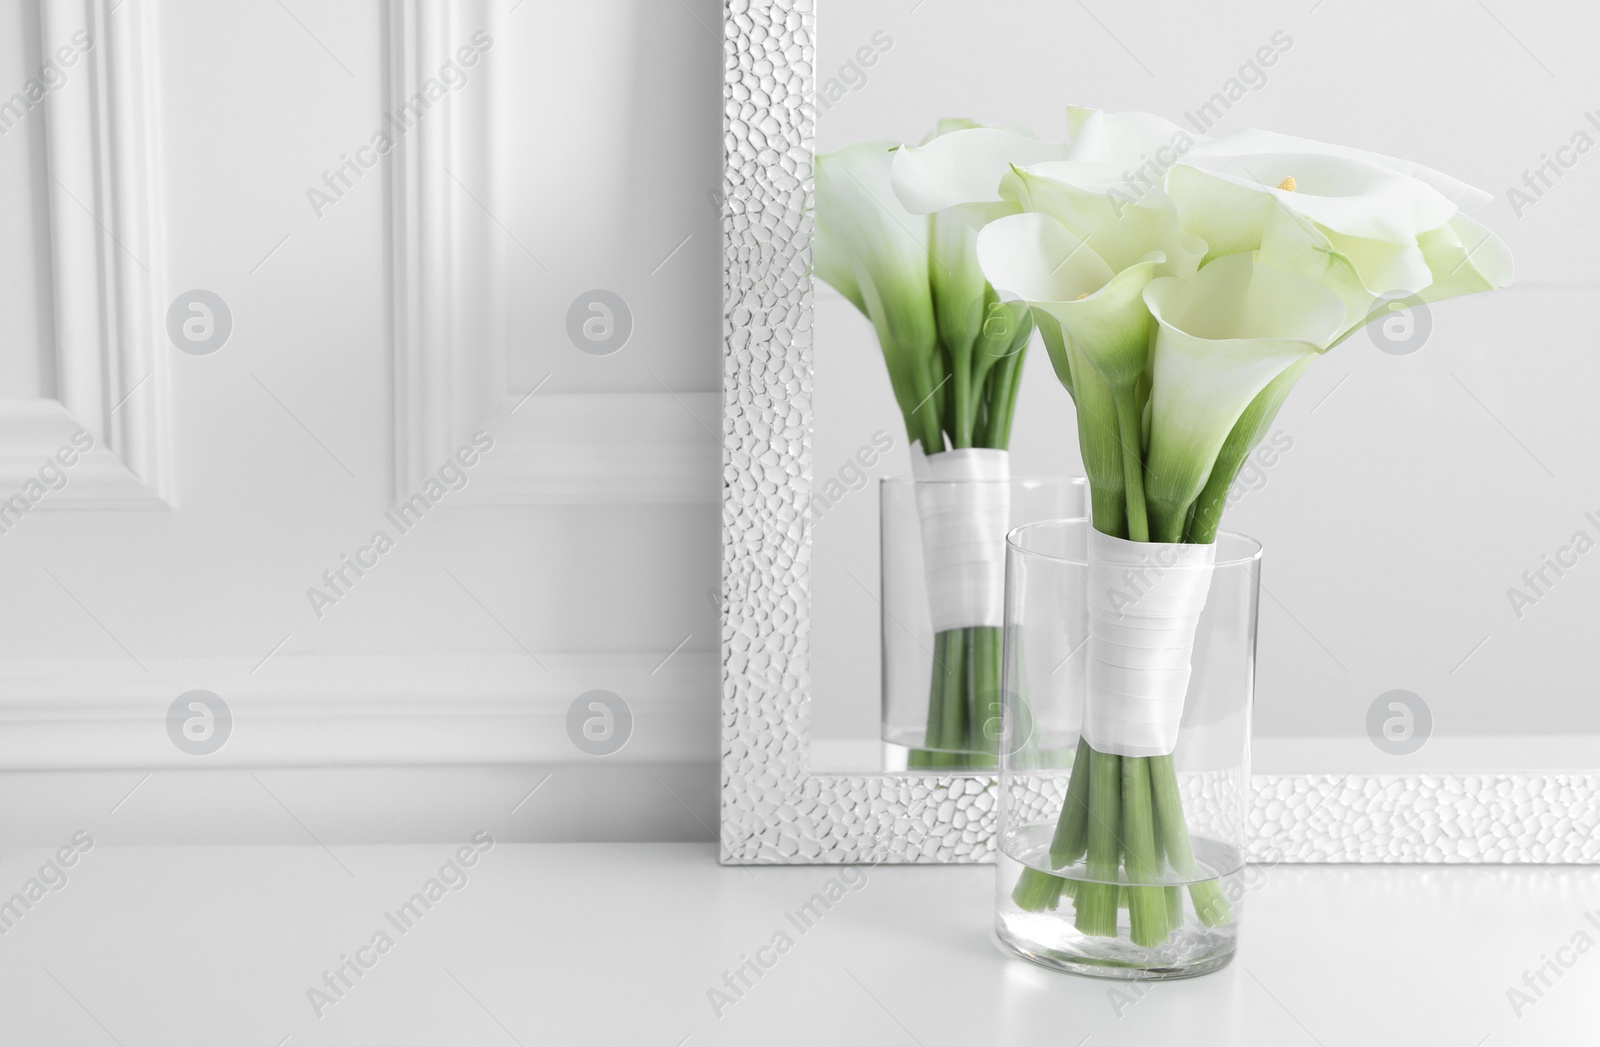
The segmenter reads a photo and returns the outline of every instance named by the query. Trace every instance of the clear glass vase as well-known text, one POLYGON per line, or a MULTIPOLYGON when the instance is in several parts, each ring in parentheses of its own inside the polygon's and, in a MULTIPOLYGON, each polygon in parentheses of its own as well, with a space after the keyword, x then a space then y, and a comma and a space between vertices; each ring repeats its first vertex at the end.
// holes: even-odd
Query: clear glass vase
POLYGON ((1200 975, 1224 966, 1234 954, 1249 880, 1245 868, 1249 748, 1261 546, 1243 535, 1221 532, 1213 561, 1196 567, 1185 556, 1203 547, 1120 544, 1135 555, 1108 567, 1087 519, 1050 521, 1019 527, 1008 536, 1004 652, 1004 711, 999 773, 996 932, 1005 948, 1046 967, 1109 978, 1164 979, 1200 975), (1160 708, 1140 679, 1176 696, 1170 708, 1160 708))
POLYGON ((1001 686, 1004 535, 1011 528, 1038 521, 1083 515, 1088 498, 1083 478, 1059 478, 958 481, 894 478, 880 480, 882 731, 888 769, 993 770, 997 767, 1001 686), (963 582, 984 591, 967 594, 986 607, 965 619, 930 604, 929 562, 924 549, 925 528, 935 507, 974 502, 988 505, 999 517, 987 532, 992 536, 994 569, 971 571, 963 582), (973 484, 986 488, 973 497, 973 484))

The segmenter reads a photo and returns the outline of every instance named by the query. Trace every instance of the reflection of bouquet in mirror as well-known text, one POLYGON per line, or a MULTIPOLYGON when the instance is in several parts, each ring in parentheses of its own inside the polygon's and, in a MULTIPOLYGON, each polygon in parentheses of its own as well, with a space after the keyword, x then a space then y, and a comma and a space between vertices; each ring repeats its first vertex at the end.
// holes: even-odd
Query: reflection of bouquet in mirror
POLYGON ((1075 401, 1080 447, 1090 483, 1094 536, 1088 551, 1090 585, 1110 591, 1130 566, 1152 561, 1195 568, 1166 571, 1133 607, 1109 607, 1091 593, 1084 723, 1049 855, 1021 872, 1011 897, 1021 909, 1041 912, 1071 899, 1079 932, 1116 937, 1121 906, 1134 945, 1159 947, 1184 923, 1184 884, 1200 925, 1215 926, 1231 918, 1217 881, 1198 877, 1174 765, 1195 629, 1206 598, 1217 529, 1229 488, 1302 373, 1321 355, 1393 308, 1494 289, 1510 283, 1510 253, 1499 239, 1463 212, 1491 197, 1438 172, 1385 156, 1253 130, 1216 140, 1197 137, 1155 116, 1070 110, 1071 141, 1055 156, 997 164, 997 131, 960 129, 898 155, 895 186, 905 200, 986 213, 975 243, 979 270, 1008 303, 1027 302, 1060 380, 1075 401))
MULTIPOLYGON (((887 141, 861 143, 817 158, 815 271, 872 322, 912 447, 917 504, 934 634, 925 742, 907 757, 911 768, 994 766, 1001 676, 1004 537, 1010 523, 1008 446, 1023 361, 1033 324, 1026 302, 1002 303, 979 269, 975 252, 977 231, 992 214, 957 187, 951 206, 940 205, 952 186, 906 201, 896 194, 900 148, 887 141)), ((1055 156, 1060 147, 1017 132, 979 128, 968 121, 943 120, 925 146, 955 131, 991 137, 1005 162, 1029 163, 1055 156)))

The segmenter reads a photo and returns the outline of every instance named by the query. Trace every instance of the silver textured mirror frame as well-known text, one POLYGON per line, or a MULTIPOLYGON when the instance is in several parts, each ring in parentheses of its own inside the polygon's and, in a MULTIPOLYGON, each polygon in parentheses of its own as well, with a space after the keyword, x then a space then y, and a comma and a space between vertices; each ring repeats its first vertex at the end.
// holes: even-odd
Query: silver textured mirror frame
MULTIPOLYGON (((721 859, 726 863, 965 863, 991 860, 997 795, 993 776, 809 773, 809 491, 811 480, 812 297, 811 260, 815 12, 810 0, 725 0, 725 172, 721 196, 725 258, 724 292, 721 859)), ((1600 772, 1429 771, 1416 773, 1278 774, 1253 776, 1251 858, 1266 862, 1600 863, 1600 772)))

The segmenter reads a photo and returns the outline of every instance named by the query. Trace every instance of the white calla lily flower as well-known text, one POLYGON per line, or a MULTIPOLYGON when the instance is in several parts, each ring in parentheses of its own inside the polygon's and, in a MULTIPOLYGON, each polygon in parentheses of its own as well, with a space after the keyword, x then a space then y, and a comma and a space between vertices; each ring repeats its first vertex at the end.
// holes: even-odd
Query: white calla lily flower
POLYGON ((1188 509, 1205 485, 1225 440, 1258 395, 1287 371, 1319 353, 1340 332, 1346 311, 1338 296, 1315 281, 1264 264, 1251 254, 1234 254, 1209 263, 1190 281, 1168 277, 1152 281, 1143 294, 1157 325, 1153 352, 1150 434, 1145 474, 1145 494, 1151 517, 1151 531, 1157 541, 1180 541, 1188 509))
MULTIPOLYGON (((1212 257, 1256 250, 1278 209, 1286 209, 1306 219, 1323 233, 1369 241, 1401 249, 1414 248, 1417 236, 1447 222, 1458 210, 1455 204, 1427 184, 1378 165, 1348 157, 1311 153, 1280 153, 1241 155, 1215 155, 1196 151, 1174 166, 1167 176, 1168 189, 1184 219, 1185 229, 1208 241, 1212 257)), ((1368 263, 1385 264, 1372 257, 1368 263)))
POLYGON ((1113 113, 1082 107, 1068 106, 1070 152, 1066 158, 1074 161, 1109 164, 1125 171, 1150 163, 1163 170, 1197 147, 1212 140, 1203 135, 1196 135, 1162 117, 1138 111, 1113 113))
POLYGON ((1271 213, 1256 257, 1266 264, 1318 281, 1337 294, 1347 309, 1344 330, 1355 330, 1366 322, 1379 299, 1403 297, 1428 284, 1428 269, 1420 248, 1377 244, 1373 241, 1339 237, 1317 227, 1303 216, 1280 207, 1271 213), (1356 263, 1357 257, 1367 263, 1366 277, 1356 263))
POLYGON ((1132 491, 1133 502, 1143 505, 1139 487, 1140 415, 1137 388, 1149 359, 1151 317, 1142 294, 1166 260, 1164 254, 1156 250, 1116 271, 1086 242, 1049 214, 1026 212, 990 222, 978 236, 977 255, 985 275, 1000 294, 1024 300, 1031 307, 1054 368, 1076 403, 1082 456, 1090 478, 1098 525, 1122 528, 1124 491, 1132 491))
POLYGON ((866 142, 816 157, 816 244, 813 255, 817 274, 851 300, 872 321, 887 363, 895 396, 907 419, 923 407, 934 386, 931 370, 937 335, 929 273, 929 221, 925 216, 909 214, 900 204, 889 184, 894 145, 888 142, 866 142))
POLYGON ((1247 156, 1272 153, 1285 154, 1306 154, 1343 157, 1361 161, 1391 170, 1424 183, 1455 204, 1458 210, 1473 211, 1493 201, 1492 195, 1442 173, 1418 164, 1369 151, 1251 128, 1202 144, 1195 152, 1200 155, 1247 156))
POLYGON ((1000 350, 1008 357, 1025 345, 1032 328, 1002 309, 976 261, 976 239, 979 229, 992 217, 1017 211, 1016 204, 999 196, 998 183, 1013 161, 1026 162, 1064 155, 1066 144, 1043 140, 1022 128, 986 128, 967 120, 944 119, 920 145, 898 147, 891 162, 890 181, 900 207, 912 215, 928 215, 931 289, 939 339, 949 359, 950 393, 955 402, 955 414, 967 425, 983 384, 996 364, 993 329, 1014 334, 1020 340, 1015 347, 1007 338, 1000 350), (974 357, 975 347, 981 347, 983 356, 974 357))
POLYGON ((855 274, 855 270, 848 253, 835 234, 831 224, 818 218, 813 242, 813 270, 815 275, 840 293, 865 315, 867 311, 855 274))
POLYGON ((1509 286, 1514 269, 1509 250, 1502 240, 1477 221, 1459 212, 1443 225, 1420 234, 1411 248, 1328 235, 1297 215, 1282 210, 1269 225, 1257 256, 1264 262, 1323 283, 1346 303, 1346 323, 1332 345, 1338 344, 1401 301, 1434 302, 1509 286))
POLYGON ((1068 146, 1064 143, 1047 141, 1021 129, 982 127, 965 122, 943 121, 935 135, 917 147, 904 146, 895 152, 891 183, 903 206, 912 213, 927 214, 956 209, 975 226, 1018 209, 998 192, 1001 179, 1014 165, 1027 165, 1066 157, 1068 146))
POLYGON ((1141 295, 1166 257, 1154 251, 1118 272, 1086 242, 1050 215, 1028 212, 1002 218, 986 226, 978 235, 977 258, 987 280, 1003 295, 1018 298, 1053 318, 1070 345, 1082 350, 1112 385, 1131 383, 1144 368, 1149 343, 1150 315, 1141 295))
POLYGON ((1159 250, 1168 264, 1161 275, 1192 276, 1208 248, 1202 238, 1181 232, 1179 215, 1169 196, 1160 189, 1150 189, 1137 201, 1129 204, 1118 192, 1123 182, 1122 169, 1106 164, 1077 161, 1054 161, 1011 170, 1001 182, 1001 193, 1025 211, 1050 215, 1091 247, 1117 272, 1159 250))
POLYGON ((996 191, 1000 175, 1008 169, 1006 157, 1052 155, 1065 147, 1046 142, 1022 131, 981 127, 967 120, 944 119, 920 146, 896 149, 891 166, 890 181, 900 205, 912 214, 929 214, 932 288, 939 334, 953 354, 964 359, 982 329, 988 286, 977 264, 974 250, 977 232, 995 209, 1014 212, 1015 206, 1001 200, 996 191))
MULTIPOLYGON (((1449 228, 1462 211, 1488 202, 1490 195, 1429 168, 1371 152, 1252 129, 1199 146, 1168 173, 1168 188, 1184 216, 1185 228, 1209 241, 1211 257, 1256 250, 1271 264, 1326 283, 1346 302, 1348 323, 1341 339, 1373 318, 1375 305, 1424 292, 1437 283, 1437 266, 1427 258, 1424 237, 1434 251, 1449 251, 1452 237, 1435 231, 1449 228)), ((1470 292, 1439 288, 1428 300, 1470 292)))

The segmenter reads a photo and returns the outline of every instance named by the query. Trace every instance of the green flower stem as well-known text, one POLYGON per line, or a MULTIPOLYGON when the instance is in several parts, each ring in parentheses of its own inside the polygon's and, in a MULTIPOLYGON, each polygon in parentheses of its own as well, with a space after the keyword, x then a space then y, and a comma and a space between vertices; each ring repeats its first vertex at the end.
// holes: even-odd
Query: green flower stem
POLYGON ((910 413, 904 416, 909 439, 922 444, 924 453, 930 455, 940 453, 945 449, 935 394, 935 382, 923 368, 913 367, 909 376, 913 394, 917 398, 910 413))
POLYGON ((1183 926, 1184 919, 1183 888, 1179 886, 1166 886, 1161 888, 1166 903, 1167 919, 1169 930, 1175 933, 1183 926))
POLYGON ((1119 871, 1121 852, 1118 830, 1121 812, 1121 770, 1119 757, 1090 750, 1090 805, 1087 844, 1086 879, 1080 886, 1076 902, 1075 925, 1079 931, 1092 936, 1113 937, 1117 936, 1117 907, 1119 871))
POLYGON ((1086 739, 1080 738, 1069 779, 1066 798, 1050 847, 1051 866, 1058 868, 1071 864, 1085 855, 1087 846, 1089 809, 1088 800, 1091 757, 1090 746, 1086 739))
POLYGON ((1023 364, 1026 342, 1025 337, 1022 346, 1013 351, 990 371, 990 383, 994 391, 990 404, 985 443, 989 446, 1003 448, 1008 446, 1019 388, 1024 371, 1023 364))
MULTIPOLYGON (((1177 875, 1193 880, 1196 869, 1188 830, 1183 814, 1172 755, 1148 758, 1153 798, 1155 798, 1158 828, 1162 835, 1168 862, 1177 875)), ((1217 879, 1189 883, 1189 891, 1197 914, 1204 926, 1215 927, 1227 922, 1232 914, 1217 879)))
POLYGON ((1065 879, 1030 867, 1025 867, 1012 892, 1013 902, 1024 911, 1037 912, 1056 908, 1061 894, 1068 883, 1065 879))
POLYGON ((950 631, 935 634, 930 681, 928 716, 924 742, 926 749, 913 751, 908 758, 908 766, 923 768, 941 768, 949 765, 945 736, 946 707, 952 701, 955 682, 949 669, 950 631))
POLYGON ((1123 489, 1119 488, 1113 492, 1103 492, 1091 481, 1090 488, 1091 516, 1095 529, 1102 533, 1117 537, 1123 536, 1126 530, 1126 506, 1123 489))
MULTIPOLYGON (((1147 757, 1121 757, 1122 819, 1121 833, 1127 877, 1131 884, 1155 884, 1160 878, 1155 841, 1154 811, 1151 800, 1151 786, 1147 757)), ((1167 940, 1169 932, 1165 894, 1161 887, 1125 887, 1130 915, 1130 939, 1139 946, 1153 947, 1167 940)))
POLYGON ((965 353, 952 359, 950 387, 952 392, 951 410, 948 412, 951 448, 955 449, 971 447, 973 443, 973 417, 974 413, 970 349, 965 353))
POLYGON ((1230 463, 1219 457, 1206 484, 1190 510, 1185 532, 1186 540, 1193 544, 1209 544, 1214 541, 1229 490, 1243 463, 1245 456, 1241 455, 1230 463))
POLYGON ((1074 388, 1074 398, 1077 405, 1080 453, 1089 479, 1092 521, 1096 529, 1113 537, 1125 537, 1127 532, 1127 508, 1122 443, 1118 435, 1115 402, 1111 392, 1096 375, 1086 375, 1074 388))
POLYGON ((942 631, 936 635, 931 667, 928 709, 923 748, 910 750, 906 763, 909 769, 949 769, 964 770, 990 768, 997 766, 1000 682, 1003 657, 1002 630, 992 627, 969 627, 942 631))
POLYGON ((967 631, 971 639, 973 658, 972 686, 968 698, 969 750, 988 755, 998 755, 999 737, 1002 659, 1003 649, 1001 628, 993 627, 971 627, 967 631))
POLYGON ((966 736, 964 686, 968 666, 967 655, 967 638, 964 630, 957 629, 944 632, 945 644, 943 659, 946 678, 943 700, 942 719, 940 736, 942 747, 946 749, 957 749, 966 736))
MULTIPOLYGON (((1183 901, 1183 888, 1179 886, 1166 886, 1161 889, 1165 896, 1168 927, 1174 933, 1182 927, 1184 910, 1183 901)), ((1164 836, 1159 829, 1159 815, 1153 791, 1151 797, 1152 812, 1156 821, 1157 828, 1153 835, 1157 871, 1162 870, 1166 860, 1164 836)))
POLYGON ((1140 421, 1133 389, 1127 387, 1114 390, 1115 410, 1118 426, 1118 440, 1121 445, 1125 488, 1128 539, 1137 542, 1149 542, 1149 537, 1143 480, 1140 421))
MULTIPOLYGON (((950 373, 948 356, 941 350, 937 350, 929 362, 927 379, 928 399, 923 409, 930 412, 936 423, 945 434, 954 432, 954 426, 947 423, 949 417, 948 406, 950 399, 950 373)), ((945 441, 941 441, 939 451, 946 449, 945 441)))
POLYGON ((935 636, 930 681, 927 722, 925 730, 924 745, 930 750, 936 750, 942 747, 943 716, 944 695, 946 676, 943 658, 945 644, 942 633, 935 636))
POLYGON ((1185 523, 1188 516, 1189 506, 1166 506, 1151 500, 1149 507, 1150 541, 1162 543, 1178 543, 1183 541, 1185 523))
POLYGON ((930 731, 927 744, 932 751, 932 766, 944 768, 960 766, 961 750, 965 736, 965 691, 963 686, 966 669, 965 653, 966 639, 962 629, 940 631, 935 637, 934 662, 932 672, 934 683, 931 689, 929 719, 930 731))
POLYGON ((982 671, 975 629, 963 626, 960 630, 963 655, 963 670, 960 688, 962 729, 959 748, 971 752, 977 751, 980 728, 974 716, 978 713, 977 704, 977 693, 982 671))

